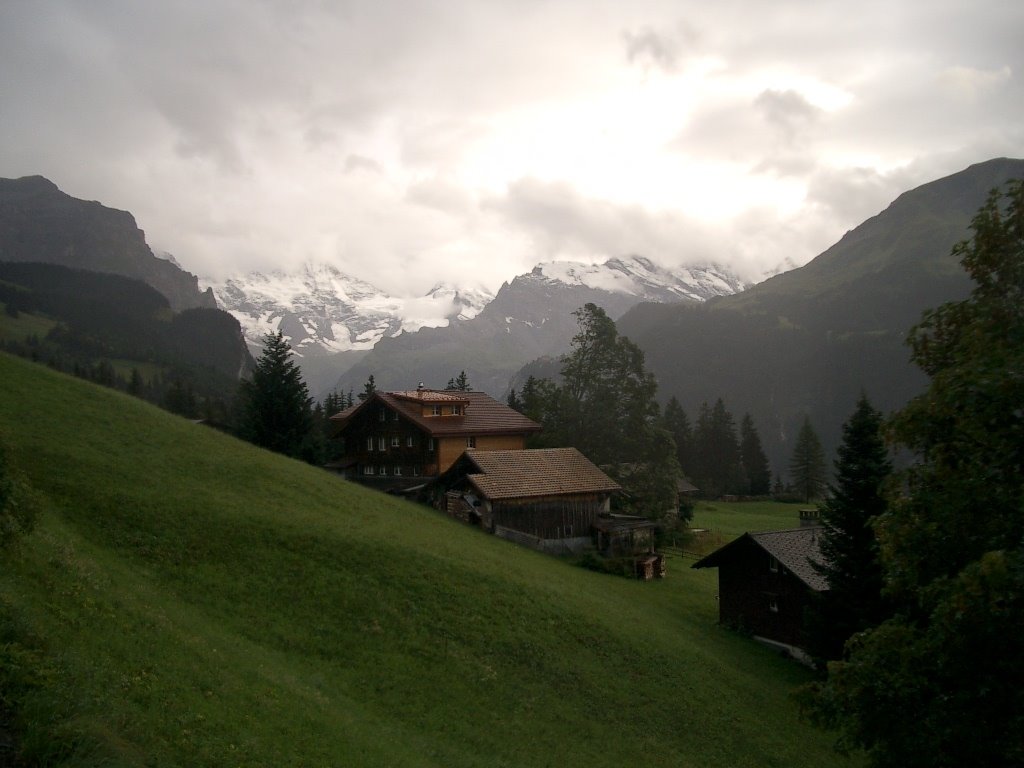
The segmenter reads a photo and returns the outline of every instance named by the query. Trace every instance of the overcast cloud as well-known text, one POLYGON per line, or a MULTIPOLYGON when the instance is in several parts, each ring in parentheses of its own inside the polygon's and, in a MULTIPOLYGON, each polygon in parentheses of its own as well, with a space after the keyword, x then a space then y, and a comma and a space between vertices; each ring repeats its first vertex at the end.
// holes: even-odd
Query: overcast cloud
POLYGON ((0 176, 45 175, 70 194, 133 212, 154 249, 170 251, 189 270, 206 277, 325 261, 396 294, 420 295, 440 280, 481 283, 492 289, 543 260, 641 254, 665 265, 719 262, 752 279, 783 264, 803 264, 906 189, 996 156, 1024 157, 1024 3, 995 0, 779 1, 581 0, 380 0, 376 2, 4 0, 0 7, 0 176))

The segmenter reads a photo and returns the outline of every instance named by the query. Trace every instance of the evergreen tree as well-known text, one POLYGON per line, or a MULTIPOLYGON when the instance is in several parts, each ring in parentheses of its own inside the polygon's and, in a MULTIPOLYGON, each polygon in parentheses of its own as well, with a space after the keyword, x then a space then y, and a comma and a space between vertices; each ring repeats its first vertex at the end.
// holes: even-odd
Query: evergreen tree
POLYGON ((364 401, 372 395, 376 391, 376 387, 374 375, 370 374, 367 381, 364 385, 364 391, 358 395, 359 401, 364 401))
POLYGON ((694 443, 696 483, 705 497, 716 498, 725 494, 745 492, 745 482, 742 471, 740 448, 733 417, 726 408, 722 399, 718 398, 711 408, 706 402, 702 404, 694 434, 694 443))
POLYGON ((770 492, 771 478, 771 470, 758 433, 749 413, 744 415, 740 427, 740 450, 743 472, 747 480, 749 493, 756 496, 766 495, 770 492))
POLYGON ((688 417, 676 397, 672 395, 665 407, 663 419, 664 426, 675 442, 677 459, 683 473, 693 477, 693 463, 692 459, 693 447, 693 433, 688 417))
POLYGON ((927 392, 913 399, 890 423, 896 439, 918 455, 918 463, 901 473, 898 489, 876 527, 879 535, 887 599, 892 602, 892 616, 848 644, 848 659, 830 664, 828 680, 813 689, 809 707, 817 722, 841 729, 843 746, 865 748, 874 768, 951 768, 955 766, 1024 766, 1024 668, 1020 644, 1024 631, 1024 260, 1024 181, 1013 181, 1001 194, 995 190, 972 222, 973 237, 953 250, 976 285, 968 299, 930 310, 909 335, 913 358, 931 380, 927 392))
POLYGON ((291 359, 291 348, 280 332, 265 336, 263 353, 258 359, 251 379, 241 382, 240 391, 242 413, 241 436, 255 444, 292 457, 316 461, 313 434, 312 400, 299 369, 291 359))
POLYGON ((144 381, 137 367, 133 367, 127 389, 127 392, 132 395, 138 397, 142 396, 144 389, 144 381))
POLYGON ((892 469, 882 434, 882 416, 862 394, 853 414, 843 427, 843 438, 835 463, 835 481, 829 488, 829 496, 819 509, 823 529, 820 545, 825 564, 813 567, 827 578, 830 589, 819 596, 812 605, 808 623, 808 652, 817 659, 830 660, 841 658, 845 642, 856 633, 875 625, 884 618, 880 555, 873 523, 887 509, 882 488, 892 469))
POLYGON ((806 416, 797 438, 789 466, 790 476, 797 494, 806 502, 820 498, 825 487, 825 456, 819 439, 810 422, 806 416))
POLYGON ((517 394, 516 389, 512 386, 506 399, 506 405, 516 411, 522 413, 523 409, 522 403, 517 394))
POLYGON ((446 390, 466 392, 471 390, 467 375, 463 369, 457 377, 450 378, 446 386, 446 390))

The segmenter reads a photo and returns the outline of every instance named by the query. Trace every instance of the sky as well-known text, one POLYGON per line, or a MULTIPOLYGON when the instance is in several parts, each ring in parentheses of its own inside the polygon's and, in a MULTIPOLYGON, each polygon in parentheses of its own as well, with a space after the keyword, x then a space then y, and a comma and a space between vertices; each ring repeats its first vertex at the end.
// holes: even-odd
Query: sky
POLYGON ((664 266, 721 264, 748 280, 805 263, 906 190, 996 156, 1024 158, 1024 3, 1013 0, 700 0, 375 0, 174 0, 1 0, 0 5, 0 177, 44 175, 70 195, 132 212, 154 250, 168 251, 189 271, 215 280, 252 270, 292 270, 309 263, 334 265, 395 295, 421 295, 439 282, 497 287, 541 262, 643 255, 664 266))

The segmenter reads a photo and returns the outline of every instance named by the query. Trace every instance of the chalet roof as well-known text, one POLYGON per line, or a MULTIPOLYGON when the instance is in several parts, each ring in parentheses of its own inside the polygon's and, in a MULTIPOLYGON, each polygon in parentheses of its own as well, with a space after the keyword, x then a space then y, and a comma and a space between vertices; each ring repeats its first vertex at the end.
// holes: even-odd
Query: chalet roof
POLYGON ((381 404, 400 414, 433 437, 533 433, 541 430, 541 426, 513 409, 482 392, 459 392, 428 390, 395 392, 375 392, 365 400, 331 417, 332 421, 342 430, 357 413, 374 403, 381 404), (464 415, 424 416, 422 410, 423 403, 464 403, 464 415))
POLYGON ((506 450, 493 451, 467 450, 464 455, 480 472, 467 475, 468 479, 483 497, 493 500, 501 499, 598 493, 607 493, 620 490, 620 486, 612 480, 574 448, 506 450))
POLYGON ((817 591, 828 591, 828 580, 812 567, 811 563, 823 564, 824 560, 820 549, 821 527, 803 527, 795 529, 746 533, 695 563, 692 568, 717 567, 743 546, 742 542, 751 542, 772 556, 809 587, 817 591))

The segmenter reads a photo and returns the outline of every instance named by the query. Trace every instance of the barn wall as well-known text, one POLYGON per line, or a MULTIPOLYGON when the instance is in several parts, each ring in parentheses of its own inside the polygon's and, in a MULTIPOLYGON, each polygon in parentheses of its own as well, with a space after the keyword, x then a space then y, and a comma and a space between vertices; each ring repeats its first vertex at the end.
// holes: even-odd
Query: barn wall
POLYGON ((809 599, 810 588, 779 564, 776 572, 770 569, 771 556, 752 541, 746 541, 743 545, 736 547, 727 561, 719 565, 719 593, 720 621, 724 624, 740 628, 755 635, 789 645, 798 646, 802 645, 802 626, 804 611, 809 599), (773 597, 778 610, 772 611, 770 605, 773 597))

